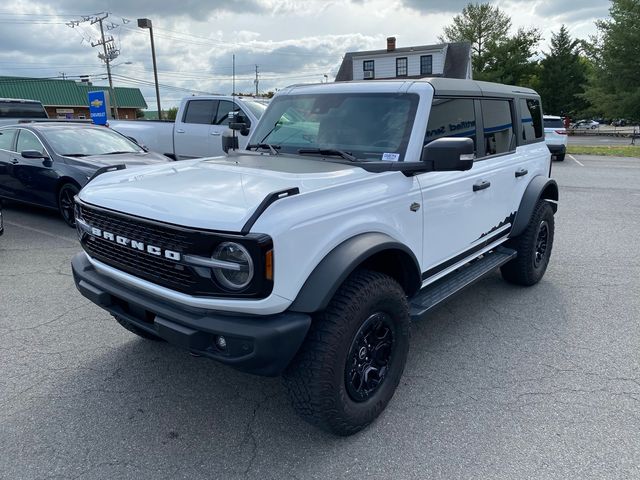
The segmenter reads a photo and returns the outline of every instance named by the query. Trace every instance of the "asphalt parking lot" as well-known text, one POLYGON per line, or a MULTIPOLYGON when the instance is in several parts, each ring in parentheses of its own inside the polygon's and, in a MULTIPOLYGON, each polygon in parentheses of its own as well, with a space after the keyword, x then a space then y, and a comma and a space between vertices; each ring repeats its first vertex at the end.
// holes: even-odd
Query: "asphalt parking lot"
POLYGON ((74 232, 52 213, 11 204, 5 207, 6 232, 0 244, 0 479, 170 479, 239 478, 284 479, 362 478, 374 479, 475 478, 639 478, 640 468, 640 159, 567 155, 565 162, 554 162, 553 174, 561 186, 561 204, 556 220, 556 239, 550 267, 542 282, 531 289, 505 285, 497 272, 437 309, 429 319, 412 327, 412 347, 404 377, 392 403, 373 426, 350 438, 335 438, 306 425, 290 408, 279 380, 246 375, 159 343, 138 339, 77 293, 70 273, 69 260, 79 249, 74 232))

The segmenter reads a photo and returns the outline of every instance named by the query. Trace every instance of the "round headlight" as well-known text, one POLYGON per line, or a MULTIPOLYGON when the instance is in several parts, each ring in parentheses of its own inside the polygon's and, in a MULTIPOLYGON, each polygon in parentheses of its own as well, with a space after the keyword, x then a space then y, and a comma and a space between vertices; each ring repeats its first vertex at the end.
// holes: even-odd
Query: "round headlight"
POLYGON ((213 254, 213 259, 226 263, 228 265, 212 268, 216 279, 223 287, 234 290, 239 290, 248 286, 252 279, 254 274, 254 267, 252 259, 246 248, 239 244, 234 242, 222 242, 216 249, 213 254))

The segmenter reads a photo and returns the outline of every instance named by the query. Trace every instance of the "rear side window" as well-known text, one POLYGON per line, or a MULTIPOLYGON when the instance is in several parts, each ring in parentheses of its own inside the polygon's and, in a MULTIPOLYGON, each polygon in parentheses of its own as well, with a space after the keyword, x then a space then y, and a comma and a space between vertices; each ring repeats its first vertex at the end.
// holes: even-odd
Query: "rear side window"
POLYGON ((483 130, 484 144, 486 155, 493 155, 505 153, 515 149, 515 133, 512 115, 511 102, 507 100, 481 100, 483 123, 483 130))
POLYGON ((213 122, 213 118, 217 105, 217 100, 192 100, 188 102, 186 111, 183 120, 184 123, 201 124, 211 125, 213 122))
POLYGON ((473 99, 439 98, 434 98, 429 116, 427 130, 424 143, 425 145, 439 138, 450 137, 467 137, 473 139, 476 153, 477 152, 475 108, 473 99))
POLYGON ((0 149, 4 150, 13 151, 13 141, 16 129, 4 129, 0 131, 0 149))
POLYGON ((534 141, 543 138, 544 133, 543 130, 542 113, 540 103, 540 101, 536 99, 521 99, 520 103, 522 130, 521 136, 523 141, 526 143, 534 141))
POLYGON ((30 102, 4 101, 0 103, 0 118, 47 118, 46 112, 40 103, 30 102))
POLYGON ((544 128, 554 128, 552 129, 564 128, 564 125, 561 119, 544 119, 544 128))

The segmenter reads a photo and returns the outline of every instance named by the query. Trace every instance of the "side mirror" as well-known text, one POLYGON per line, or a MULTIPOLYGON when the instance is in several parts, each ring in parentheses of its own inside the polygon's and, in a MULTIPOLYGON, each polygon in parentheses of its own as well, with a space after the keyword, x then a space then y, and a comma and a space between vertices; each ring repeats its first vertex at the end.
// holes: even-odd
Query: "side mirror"
POLYGON ((422 154, 421 161, 427 163, 430 171, 465 171, 472 168, 474 160, 474 141, 470 138, 445 137, 437 139, 424 146, 422 154))
POLYGON ((21 156, 24 158, 33 159, 45 159, 49 158, 45 153, 35 150, 25 150, 21 152, 21 156))
POLYGON ((223 133, 221 140, 222 140, 222 148, 225 154, 231 150, 235 150, 239 149, 238 137, 234 135, 231 130, 225 130, 223 133))
POLYGON ((231 122, 228 127, 232 130, 239 131, 240 135, 247 136, 250 132, 248 125, 244 122, 231 122))

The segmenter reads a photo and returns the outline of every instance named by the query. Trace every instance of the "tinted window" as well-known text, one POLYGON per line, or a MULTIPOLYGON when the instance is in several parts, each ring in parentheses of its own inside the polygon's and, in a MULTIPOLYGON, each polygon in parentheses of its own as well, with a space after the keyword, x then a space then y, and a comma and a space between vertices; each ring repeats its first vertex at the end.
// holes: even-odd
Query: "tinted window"
POLYGON ((251 139, 251 143, 264 142, 279 146, 282 153, 297 153, 298 149, 311 149, 315 148, 343 150, 360 159, 403 161, 412 128, 419 97, 414 94, 361 93, 325 93, 327 94, 291 95, 276 97, 265 112, 251 139))
POLYGON ((15 129, 4 129, 0 131, 0 149, 12 151, 13 149, 13 140, 15 133, 15 129))
POLYGON ((183 121, 184 123, 203 124, 211 125, 213 121, 213 117, 216 110, 217 102, 216 100, 193 100, 188 102, 183 121))
POLYGON ((483 129, 484 143, 486 155, 492 155, 504 153, 515 149, 515 135, 511 110, 511 103, 506 100, 481 100, 483 123, 483 129))
POLYGON ((117 152, 137 153, 141 152, 141 148, 123 136, 107 128, 99 127, 89 127, 85 128, 73 127, 49 127, 40 132, 55 152, 61 155, 89 155, 110 154, 117 152))
MULTIPOLYGON (((231 112, 242 112, 236 103, 235 105, 233 102, 223 100, 219 102, 215 123, 217 125, 229 125, 229 119, 228 114, 231 112)), ((247 117, 247 123, 250 121, 247 117)))
POLYGON ((47 118, 47 115, 43 107, 40 103, 10 102, 2 101, 4 102, 0 102, 0 118, 47 118))
POLYGON ((474 99, 456 99, 434 98, 430 111, 425 141, 425 145, 436 139, 446 137, 465 137, 472 138, 477 152, 476 135, 476 123, 474 103, 474 99))
POLYGON ((554 128, 552 129, 564 128, 563 120, 559 119, 544 119, 544 127, 547 128, 554 128))
POLYGON ((35 134, 27 130, 23 129, 19 130, 16 151, 18 152, 22 152, 26 150, 34 150, 40 152, 44 152, 44 148, 38 139, 35 134))
POLYGON ((539 100, 533 99, 520 99, 522 130, 522 139, 526 142, 532 141, 543 137, 543 130, 542 113, 539 100))

